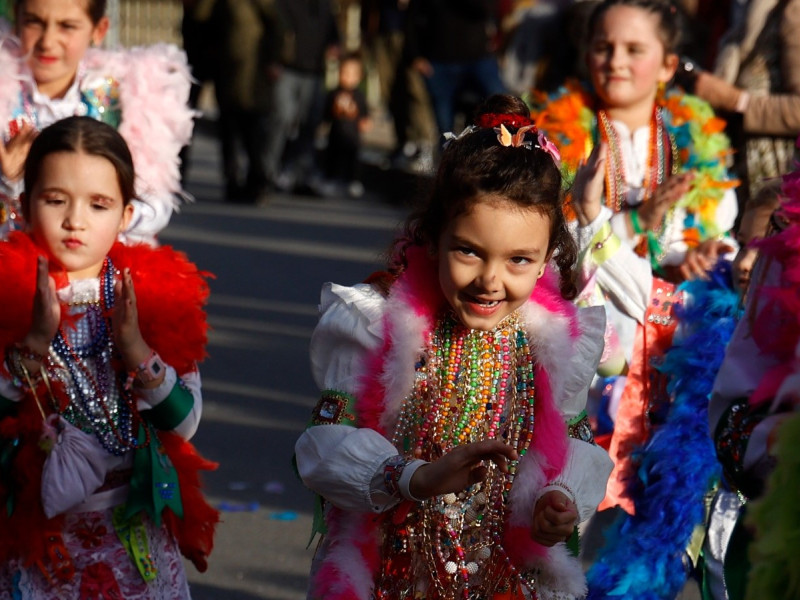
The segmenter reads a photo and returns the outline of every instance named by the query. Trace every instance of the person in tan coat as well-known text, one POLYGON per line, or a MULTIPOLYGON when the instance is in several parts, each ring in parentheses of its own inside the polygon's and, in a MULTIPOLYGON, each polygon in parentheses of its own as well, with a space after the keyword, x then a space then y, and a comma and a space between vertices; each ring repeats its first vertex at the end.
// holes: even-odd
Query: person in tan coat
POLYGON ((741 207, 769 180, 792 170, 796 139, 800 131, 800 0, 750 0, 723 40, 714 73, 699 71, 695 80, 694 93, 709 102, 716 110, 729 112, 729 133, 738 152, 734 155, 737 162, 735 169, 743 184, 739 189, 741 207))

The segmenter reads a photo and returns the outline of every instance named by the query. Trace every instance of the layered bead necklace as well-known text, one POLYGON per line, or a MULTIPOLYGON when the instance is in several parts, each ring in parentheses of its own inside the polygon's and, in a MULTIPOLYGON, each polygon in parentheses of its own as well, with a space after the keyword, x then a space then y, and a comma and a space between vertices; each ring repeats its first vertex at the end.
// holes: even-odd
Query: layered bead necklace
MULTIPOLYGON (((459 445, 487 439, 500 439, 517 449, 521 459, 531 443, 534 426, 534 363, 522 322, 515 312, 490 331, 471 330, 463 326, 450 314, 440 317, 428 338, 425 356, 417 365, 415 387, 404 402, 393 438, 394 445, 404 454, 434 460, 459 445)), ((431 600, 485 598, 495 593, 526 587, 536 589, 531 575, 516 571, 501 545, 507 497, 514 479, 517 461, 513 461, 506 475, 490 463, 486 480, 460 493, 431 498, 417 505, 403 518, 389 519, 385 527, 382 568, 375 594, 377 598, 425 597, 431 600)))
POLYGON ((149 443, 149 431, 145 427, 146 439, 141 445, 138 440, 139 418, 131 394, 119 382, 112 362, 114 349, 108 312, 114 305, 114 267, 107 257, 101 272, 98 298, 88 301, 84 300, 71 303, 71 309, 78 317, 71 327, 60 326, 51 347, 52 351, 46 367, 50 377, 63 383, 68 402, 62 414, 68 421, 85 432, 94 434, 102 446, 110 453, 118 456, 149 443))
MULTIPOLYGON (((642 203, 649 201, 657 189, 669 176, 677 173, 679 162, 676 142, 664 125, 662 110, 656 104, 650 121, 649 142, 645 172, 642 187, 642 203)), ((606 192, 606 203, 615 213, 627 209, 626 195, 627 183, 624 164, 618 132, 611 122, 605 110, 599 110, 598 115, 598 123, 601 139, 607 143, 609 149, 605 176, 606 192)), ((665 245, 674 210, 670 208, 657 229, 645 235, 641 244, 637 245, 636 252, 642 256, 650 255, 655 266, 663 258, 665 245)))

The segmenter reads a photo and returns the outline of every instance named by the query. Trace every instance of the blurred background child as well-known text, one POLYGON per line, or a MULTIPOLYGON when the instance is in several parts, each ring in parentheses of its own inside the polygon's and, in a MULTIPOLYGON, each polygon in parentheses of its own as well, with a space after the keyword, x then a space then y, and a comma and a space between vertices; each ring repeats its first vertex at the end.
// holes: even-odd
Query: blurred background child
POLYGON ((363 77, 363 65, 361 57, 358 53, 350 53, 340 58, 338 86, 327 94, 323 119, 329 126, 328 140, 324 158, 324 172, 332 191, 337 193, 344 191, 353 197, 360 197, 364 193, 364 188, 358 177, 358 167, 362 133, 370 127, 366 97, 360 87, 363 77))

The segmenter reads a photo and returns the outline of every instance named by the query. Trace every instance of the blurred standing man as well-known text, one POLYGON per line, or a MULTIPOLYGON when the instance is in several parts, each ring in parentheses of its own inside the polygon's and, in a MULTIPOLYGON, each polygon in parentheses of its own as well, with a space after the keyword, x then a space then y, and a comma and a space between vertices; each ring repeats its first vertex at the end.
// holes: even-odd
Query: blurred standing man
POLYGON ((324 80, 326 60, 338 53, 339 35, 330 0, 276 0, 285 27, 280 54, 280 65, 274 90, 273 107, 267 130, 266 168, 268 176, 277 188, 286 191, 294 190, 296 182, 308 180, 314 168, 314 136, 322 118, 324 95, 324 80))
POLYGON ((406 44, 413 66, 425 77, 440 135, 453 129, 458 96, 467 88, 477 91, 482 99, 496 93, 503 93, 505 89, 500 77, 495 48, 497 27, 496 18, 499 13, 497 0, 410 0, 406 44))
POLYGON ((425 83, 420 73, 410 65, 405 48, 405 34, 409 0, 361 0, 363 41, 371 54, 378 73, 382 101, 389 111, 393 120, 396 143, 391 161, 394 166, 425 170, 431 167, 433 146, 436 142, 436 128, 425 83))
POLYGON ((214 78, 216 97, 219 108, 218 132, 223 162, 223 173, 226 183, 226 198, 230 201, 253 202, 264 199, 268 182, 264 161, 264 147, 266 120, 271 107, 272 86, 275 79, 283 28, 275 0, 217 0, 212 17, 219 32, 219 67, 214 78), (238 141, 244 148, 248 161, 244 183, 241 183, 237 149, 238 141))

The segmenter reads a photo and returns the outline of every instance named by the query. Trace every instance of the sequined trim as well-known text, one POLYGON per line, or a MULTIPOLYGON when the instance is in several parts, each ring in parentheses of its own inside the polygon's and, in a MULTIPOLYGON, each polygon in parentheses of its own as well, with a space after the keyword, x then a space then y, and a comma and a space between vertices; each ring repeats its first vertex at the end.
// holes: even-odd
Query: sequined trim
POLYGON ((720 421, 716 433, 715 440, 717 455, 730 482, 747 495, 752 497, 754 490, 750 489, 750 485, 745 476, 743 464, 749 441, 754 429, 765 418, 764 410, 752 411, 747 398, 741 398, 734 402, 720 421))
POLYGON ((586 411, 582 411, 580 414, 573 418, 568 423, 568 434, 570 438, 577 439, 591 444, 596 445, 592 431, 590 422, 586 411))
POLYGON ((355 426, 356 422, 355 409, 354 411, 355 399, 352 395, 342 392, 331 390, 324 390, 320 399, 312 413, 310 425, 322 425, 341 424, 355 426))
POLYGON ((399 497, 401 494, 399 486, 400 479, 406 467, 410 461, 401 455, 399 455, 389 459, 384 465, 383 471, 384 479, 384 485, 387 493, 392 496, 399 497))

